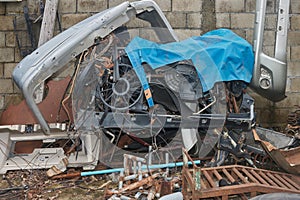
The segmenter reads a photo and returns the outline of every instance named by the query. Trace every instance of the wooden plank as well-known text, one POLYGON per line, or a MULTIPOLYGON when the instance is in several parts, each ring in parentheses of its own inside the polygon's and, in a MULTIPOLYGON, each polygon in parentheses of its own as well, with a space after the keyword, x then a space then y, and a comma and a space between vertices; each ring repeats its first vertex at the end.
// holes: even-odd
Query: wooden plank
POLYGON ((184 169, 186 170, 182 172, 184 172, 183 175, 186 179, 187 183, 188 187, 189 185, 189 188, 193 189, 191 190, 194 191, 193 183, 194 184, 193 178, 191 174, 188 170, 189 169, 184 169))
POLYGON ((253 193, 254 195, 254 192, 261 193, 266 193, 285 192, 300 193, 300 191, 284 189, 277 187, 263 185, 259 185, 254 183, 249 183, 251 184, 243 184, 239 185, 227 186, 219 188, 212 188, 208 190, 202 191, 195 193, 197 194, 196 196, 202 199, 205 198, 210 198, 224 196, 229 195, 227 196, 233 195, 249 193, 253 193))
POLYGON ((235 174, 244 182, 242 183, 249 183, 249 181, 235 168, 232 169, 235 174))
POLYGON ((241 195, 240 193, 240 198, 243 200, 248 200, 247 196, 246 195, 242 193, 241 195))
MULTIPOLYGON (((54 34, 54 30, 55 26, 56 15, 58 4, 58 0, 46 0, 42 23, 40 31, 39 39, 38 43, 38 47, 40 46, 52 38, 54 34)), ((40 103, 43 99, 44 89, 44 82, 41 82, 35 91, 35 101, 36 103, 40 103)))
POLYGON ((191 174, 187 168, 186 167, 182 167, 184 168, 182 172, 182 190, 184 198, 185 199, 192 199, 190 198, 189 197, 194 195, 195 191, 193 185, 193 179, 191 174))
POLYGON ((200 181, 202 190, 203 189, 207 189, 207 187, 205 183, 201 177, 200 181))
POLYGON ((282 176, 282 177, 291 184, 298 190, 300 190, 300 186, 292 180, 285 175, 282 176))
POLYGON ((250 177, 248 178, 252 180, 250 181, 252 181, 259 184, 260 183, 257 179, 253 178, 255 177, 253 176, 244 168, 242 168, 242 171, 248 176, 246 177, 250 177))
POLYGON ((292 190, 296 189, 298 188, 296 188, 292 185, 289 183, 283 178, 279 175, 278 174, 274 174, 274 177, 275 175, 277 179, 278 179, 290 189, 294 189, 292 190))
POLYGON ((222 177, 218 172, 217 170, 213 169, 213 173, 217 179, 218 181, 222 179, 222 177))
POLYGON ((259 172, 259 175, 263 178, 273 186, 277 187, 279 186, 266 175, 265 174, 264 172, 259 172))
POLYGON ((265 174, 271 179, 278 185, 281 187, 289 189, 287 186, 286 186, 272 174, 268 172, 268 173, 265 174))
POLYGON ((228 195, 224 195, 223 197, 222 195, 222 200, 228 200, 228 195))
POLYGON ((222 169, 223 172, 231 183, 235 182, 236 181, 230 174, 226 169, 222 169))
POLYGON ((252 170, 249 171, 253 174, 253 177, 254 175, 256 179, 257 178, 261 183, 266 185, 267 187, 269 184, 269 183, 265 181, 265 180, 261 178, 261 176, 252 169, 252 170))
POLYGON ((212 179, 210 175, 209 175, 207 171, 203 170, 202 172, 205 177, 211 186, 214 188, 216 187, 215 183, 212 179))
POLYGON ((39 39, 38 46, 40 46, 52 38, 54 34, 54 30, 55 26, 56 15, 58 4, 58 0, 46 0, 45 6, 42 23, 40 33, 39 39))

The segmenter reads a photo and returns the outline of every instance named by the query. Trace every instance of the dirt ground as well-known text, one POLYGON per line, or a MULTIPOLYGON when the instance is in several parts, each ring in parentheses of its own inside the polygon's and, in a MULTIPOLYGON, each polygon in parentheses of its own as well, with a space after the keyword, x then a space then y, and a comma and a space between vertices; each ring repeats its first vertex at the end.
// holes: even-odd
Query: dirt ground
POLYGON ((45 170, 23 170, 18 171, 12 171, 0 177, 0 199, 16 199, 23 200, 21 199, 40 200, 57 200, 55 199, 64 200, 70 199, 75 200, 100 200, 104 199, 104 189, 99 189, 102 185, 108 181, 106 176, 99 176, 81 177, 70 179, 53 180, 48 178, 45 170))
MULTIPOLYGON (((101 200, 108 199, 112 196, 111 192, 118 188, 119 178, 118 174, 96 175, 92 176, 55 179, 46 177, 46 170, 17 170, 8 172, 0 178, 0 200, 8 199, 29 200, 70 200, 68 199, 77 200, 101 200), (106 196, 105 194, 111 194, 106 196)), ((159 186, 157 184, 162 182, 162 180, 167 180, 177 184, 177 187, 172 187, 172 191, 163 191, 170 193, 180 191, 181 179, 181 168, 174 168, 168 172, 170 172, 170 177, 165 177, 165 172, 160 170, 156 170, 156 174, 158 175, 157 182, 153 183, 148 182, 142 186, 130 189, 123 194, 128 195, 132 197, 139 193, 138 199, 143 200, 147 199, 148 193, 153 185, 159 186)), ((78 169, 71 169, 65 174, 75 174, 81 171, 78 169)), ((124 182, 123 188, 129 185, 130 181, 124 182)), ((155 200, 160 197, 154 197, 155 200)))

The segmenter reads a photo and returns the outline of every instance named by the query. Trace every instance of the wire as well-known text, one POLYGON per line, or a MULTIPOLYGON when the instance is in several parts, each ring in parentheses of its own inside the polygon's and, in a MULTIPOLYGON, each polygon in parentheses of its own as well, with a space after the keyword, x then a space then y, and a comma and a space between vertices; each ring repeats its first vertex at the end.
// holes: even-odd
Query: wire
POLYGON ((70 91, 67 97, 63 99, 65 100, 62 101, 62 106, 66 113, 69 120, 70 122, 71 116, 70 118, 70 114, 68 110, 65 105, 65 102, 70 98, 74 88, 76 78, 78 74, 79 68, 84 54, 82 53, 80 56, 79 60, 76 67, 74 76, 72 82, 70 89, 70 91))
POLYGON ((70 88, 71 83, 76 73, 79 60, 80 59, 77 59, 74 65, 75 67, 74 71, 69 82, 68 83, 68 84, 65 90, 59 105, 59 109, 58 110, 56 119, 58 123, 59 120, 60 114, 60 113, 62 106, 62 102, 64 99, 67 93, 69 88, 70 88))

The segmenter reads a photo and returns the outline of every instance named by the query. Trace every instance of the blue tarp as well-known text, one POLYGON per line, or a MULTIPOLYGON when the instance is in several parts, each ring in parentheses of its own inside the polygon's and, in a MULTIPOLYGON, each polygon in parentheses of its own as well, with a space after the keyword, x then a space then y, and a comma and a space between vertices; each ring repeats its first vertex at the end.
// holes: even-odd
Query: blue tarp
POLYGON ((182 41, 163 44, 160 44, 137 37, 132 40, 128 45, 125 50, 143 86, 146 91, 149 87, 144 70, 142 66, 144 62, 150 65, 154 69, 176 62, 184 60, 191 60, 193 63, 198 73, 204 92, 205 92, 212 88, 216 82, 224 81, 241 80, 248 83, 251 81, 254 62, 254 56, 252 47, 248 42, 231 31, 227 29, 219 29, 207 33, 201 36, 192 37, 182 41))

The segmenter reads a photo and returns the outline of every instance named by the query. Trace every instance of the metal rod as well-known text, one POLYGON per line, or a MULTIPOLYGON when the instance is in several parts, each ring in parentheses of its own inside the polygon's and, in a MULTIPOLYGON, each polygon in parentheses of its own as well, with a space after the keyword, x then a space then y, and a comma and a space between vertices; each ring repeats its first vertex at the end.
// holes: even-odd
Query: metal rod
MULTIPOLYGON (((124 168, 115 168, 113 169, 102 170, 94 171, 81 172, 81 176, 99 175, 103 174, 114 173, 120 172, 124 170, 124 168)), ((167 168, 167 167, 171 168, 175 167, 179 167, 183 166, 183 162, 178 162, 174 163, 164 164, 160 164, 152 165, 147 167, 147 165, 142 165, 142 170, 153 169, 167 168)), ((199 160, 193 162, 196 164, 200 164, 202 162, 199 160)), ((192 165, 193 164, 190 160, 188 163, 188 165, 192 165)))

